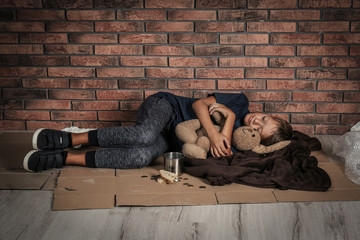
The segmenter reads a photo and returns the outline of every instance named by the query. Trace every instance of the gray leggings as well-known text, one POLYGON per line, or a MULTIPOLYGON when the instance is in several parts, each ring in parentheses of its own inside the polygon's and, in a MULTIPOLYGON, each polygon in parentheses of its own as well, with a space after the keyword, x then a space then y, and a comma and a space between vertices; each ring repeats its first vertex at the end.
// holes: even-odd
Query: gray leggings
POLYGON ((122 169, 141 168, 148 165, 155 159, 166 151, 169 145, 166 139, 161 132, 166 128, 174 113, 171 104, 165 99, 154 97, 148 97, 140 107, 137 120, 135 126, 123 126, 98 129, 97 134, 99 145, 102 149, 96 150, 95 155, 95 165, 99 168, 113 168, 122 169))

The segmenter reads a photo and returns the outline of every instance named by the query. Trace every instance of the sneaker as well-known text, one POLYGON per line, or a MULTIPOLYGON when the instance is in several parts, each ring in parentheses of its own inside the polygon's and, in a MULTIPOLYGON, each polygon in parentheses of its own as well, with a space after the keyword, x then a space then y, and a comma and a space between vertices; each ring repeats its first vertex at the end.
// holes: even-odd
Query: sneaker
POLYGON ((66 148, 71 147, 71 133, 66 132, 57 130, 47 129, 42 128, 37 130, 34 132, 32 140, 33 147, 34 149, 47 150, 65 149, 66 148))
POLYGON ((24 169, 29 171, 36 172, 45 170, 53 168, 62 168, 66 158, 67 152, 60 150, 48 151, 32 150, 26 155, 24 159, 23 164, 24 169))

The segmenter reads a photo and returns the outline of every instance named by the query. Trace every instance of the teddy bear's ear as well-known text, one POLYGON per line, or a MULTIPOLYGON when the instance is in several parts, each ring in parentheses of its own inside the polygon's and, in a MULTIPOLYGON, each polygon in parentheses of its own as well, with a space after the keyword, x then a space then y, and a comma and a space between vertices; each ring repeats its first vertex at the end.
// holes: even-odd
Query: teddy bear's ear
POLYGON ((253 151, 260 154, 270 153, 281 149, 289 145, 291 141, 289 140, 285 141, 283 141, 276 143, 272 145, 266 146, 260 144, 251 150, 253 151))

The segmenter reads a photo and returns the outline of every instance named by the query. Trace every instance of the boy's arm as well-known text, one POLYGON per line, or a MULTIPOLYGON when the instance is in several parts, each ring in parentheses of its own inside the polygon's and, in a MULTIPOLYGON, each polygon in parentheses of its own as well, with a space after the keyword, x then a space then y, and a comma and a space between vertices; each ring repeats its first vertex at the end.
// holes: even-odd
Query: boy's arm
MULTIPOLYGON (((192 104, 192 106, 202 126, 205 130, 208 135, 211 144, 210 149, 212 155, 217 157, 224 156, 231 154, 231 137, 232 131, 232 127, 230 130, 230 126, 234 124, 234 120, 230 117, 226 118, 225 127, 224 125, 225 130, 220 133, 216 130, 211 120, 209 110, 209 106, 214 103, 216 103, 216 99, 214 96, 203 98, 196 101, 192 104)), ((217 112, 220 108, 215 108, 217 112)), ((218 104, 222 106, 224 105, 218 104)))

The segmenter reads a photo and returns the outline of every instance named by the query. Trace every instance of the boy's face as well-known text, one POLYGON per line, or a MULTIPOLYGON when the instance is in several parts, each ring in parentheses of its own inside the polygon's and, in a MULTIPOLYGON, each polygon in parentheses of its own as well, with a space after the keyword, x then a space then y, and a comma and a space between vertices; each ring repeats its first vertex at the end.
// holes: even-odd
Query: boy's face
POLYGON ((245 125, 250 127, 256 130, 260 133, 261 139, 265 139, 273 134, 277 131, 279 127, 279 123, 270 115, 261 113, 250 113, 245 116, 244 121, 245 125))

